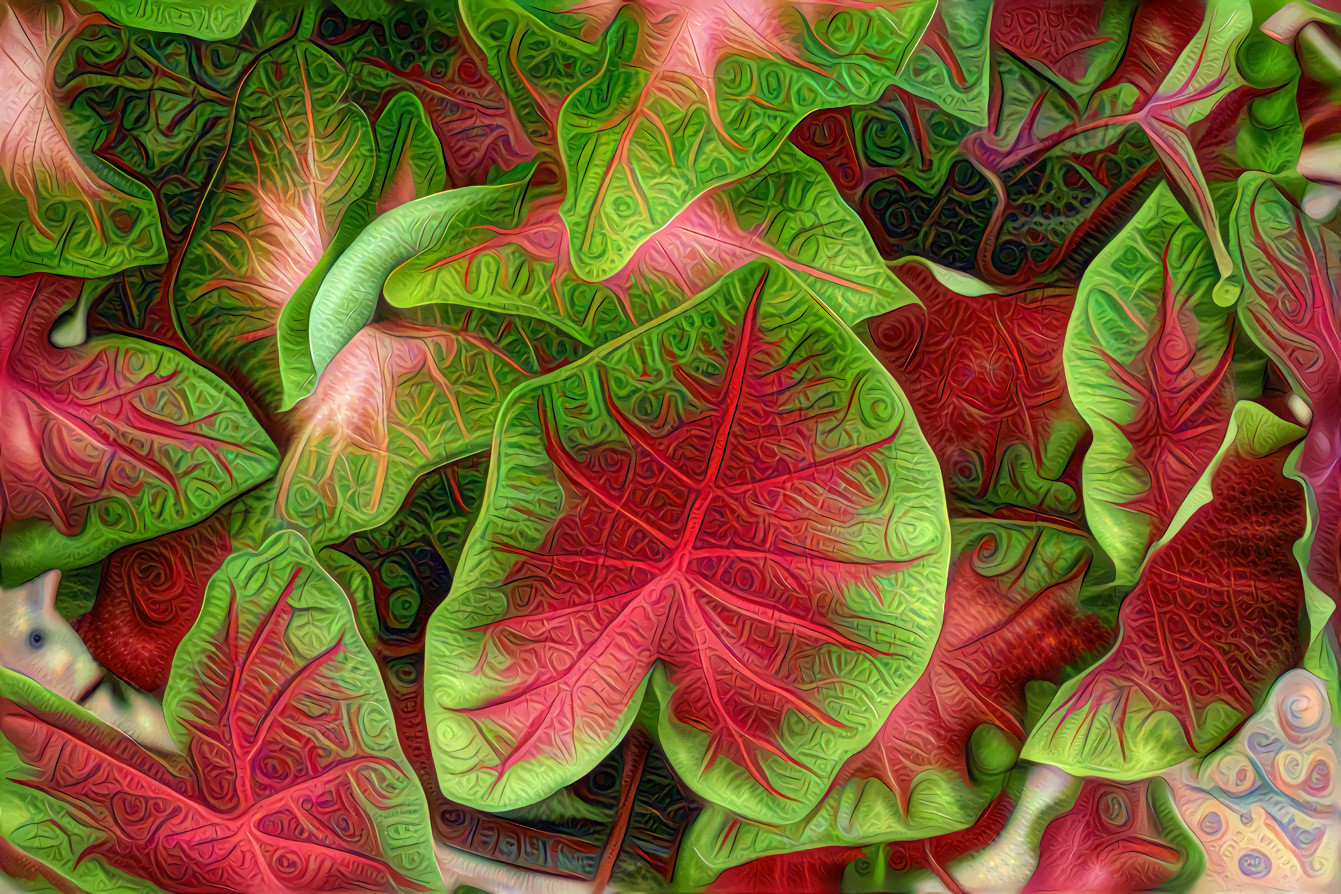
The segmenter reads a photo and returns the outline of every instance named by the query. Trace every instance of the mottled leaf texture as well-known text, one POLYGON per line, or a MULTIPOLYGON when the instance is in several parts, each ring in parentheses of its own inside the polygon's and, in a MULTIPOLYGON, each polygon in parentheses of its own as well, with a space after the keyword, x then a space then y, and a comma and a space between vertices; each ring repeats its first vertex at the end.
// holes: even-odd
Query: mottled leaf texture
POLYGON ((78 296, 80 284, 75 280, 37 274, 17 279, 0 278, 0 505, 0 562, 6 584, 18 584, 52 567, 71 568, 91 564, 123 545, 196 523, 234 496, 272 475, 278 462, 273 446, 237 396, 215 377, 179 353, 153 343, 119 335, 99 336, 73 348, 54 348, 47 334, 64 306, 78 296))
POLYGON ((5 94, 0 106, 0 243, 6 247, 0 255, 0 275, 46 272, 95 277, 135 265, 161 262, 166 254, 157 208, 146 187, 103 162, 84 156, 75 147, 50 75, 56 61, 87 19, 62 0, 47 3, 19 2, 0 4, 0 80, 5 94))
POLYGON ((1096 258, 1082 280, 1066 339, 1064 360, 1073 400, 1095 435, 1083 464, 1083 493, 1089 522, 1098 541, 1115 563, 1118 581, 1129 586, 1137 577, 1148 548, 1163 535, 1179 506, 1220 446, 1237 393, 1230 365, 1236 330, 1232 312, 1216 304, 1212 294, 1220 278, 1204 234, 1185 214, 1167 187, 1161 186, 1122 232, 1096 258))
POLYGON ((939 0, 934 13, 906 65, 894 81, 897 86, 930 101, 977 126, 986 125, 988 120, 988 70, 991 25, 995 8, 1009 4, 986 3, 979 0, 939 0))
POLYGON ((1305 531, 1305 497, 1301 487, 1284 476, 1287 454, 1303 432, 1257 404, 1244 402, 1236 406, 1224 445, 1180 509, 1164 539, 1155 546, 1134 589, 1120 607, 1120 640, 1103 659, 1061 688, 1042 721, 1031 732, 1023 753, 1025 759, 1056 764, 1071 773, 1129 780, 1144 777, 1213 748, 1248 715, 1277 676, 1295 664, 1302 653, 1298 626, 1305 590, 1293 547, 1305 531))
POLYGON ((164 698, 170 729, 184 756, 164 759, 151 755, 78 708, 8 671, 0 671, 0 805, 0 822, 6 840, 91 891, 134 890, 132 886, 93 883, 111 867, 169 890, 206 892, 413 891, 439 887, 424 797, 402 755, 375 664, 357 635, 348 602, 299 536, 284 531, 258 551, 234 553, 210 582, 200 618, 182 645, 164 698))
POLYGON ((1249 176, 1242 186, 1236 214, 1237 247, 1248 286, 1238 312, 1244 328, 1281 368, 1311 413, 1311 423, 1298 462, 1298 471, 1312 492, 1316 515, 1308 571, 1313 580, 1335 599, 1341 582, 1341 478, 1337 470, 1341 443, 1341 235, 1310 220, 1289 195, 1269 179, 1249 176))
POLYGON ((780 267, 756 262, 727 277, 700 300, 515 393, 500 418, 486 504, 464 552, 452 592, 430 621, 427 648, 426 712, 443 792, 472 806, 513 807, 536 801, 589 770, 626 732, 651 682, 660 704, 656 732, 676 773, 697 793, 755 819, 790 822, 815 807, 843 760, 868 743, 886 714, 921 673, 939 630, 950 542, 937 466, 899 389, 852 334, 780 267))
POLYGON ((121 548, 109 556, 104 563, 93 607, 73 624, 95 660, 113 674, 140 689, 153 692, 167 683, 175 650, 198 616, 208 581, 230 553, 226 509, 193 526, 121 548))
POLYGON ((557 117, 557 137, 569 186, 560 212, 569 228, 573 265, 585 278, 602 279, 626 265, 639 245, 709 188, 735 180, 760 168, 801 118, 815 109, 872 101, 880 95, 901 67, 935 7, 925 0, 779 4, 755 0, 728 0, 709 4, 679 0, 645 0, 578 4, 529 0, 511 6, 511 27, 477 27, 471 34, 497 64, 497 40, 510 36, 515 70, 539 69, 548 76, 533 89, 540 106, 566 95, 557 117), (560 65, 554 71, 533 61, 537 58, 599 60, 590 79, 574 84, 560 65), (558 79, 558 90, 545 82, 558 79))
POLYGON ((944 625, 925 672, 887 716, 872 743, 845 762, 821 807, 797 823, 782 828, 743 820, 719 808, 708 807, 690 829, 677 866, 677 880, 692 885, 705 883, 732 866, 801 849, 838 845, 854 846, 955 833, 971 826, 999 793, 1025 733, 1025 685, 1032 680, 1053 680, 1065 666, 1107 644, 1109 634, 1097 617, 1083 613, 1077 601, 1082 578, 1091 561, 1092 545, 1079 530, 982 518, 954 521, 956 557, 950 565, 944 625))
POLYGON ((707 192, 645 242, 624 267, 598 284, 582 280, 570 265, 567 229, 560 214, 561 192, 538 171, 527 178, 478 189, 442 210, 443 220, 430 234, 436 241, 402 263, 385 283, 387 301, 403 306, 441 301, 538 316, 591 341, 616 329, 640 325, 694 297, 725 274, 755 259, 770 259, 789 269, 816 298, 850 325, 915 300, 905 287, 893 276, 867 236, 859 218, 844 202, 818 163, 786 143, 763 170, 739 182, 707 192))
POLYGON ((209 41, 225 40, 233 37, 241 31, 253 9, 256 0, 90 0, 90 5, 102 12, 117 23, 153 31, 176 32, 209 41))
POLYGON ((366 191, 373 176, 374 152, 369 124, 363 111, 345 98, 349 77, 336 61, 314 45, 299 41, 274 50, 256 63, 239 90, 230 142, 194 224, 188 244, 176 262, 176 276, 171 285, 173 310, 182 337, 197 355, 229 377, 268 410, 279 407, 283 395, 275 333, 281 310, 293 297, 335 237, 346 210, 366 191))

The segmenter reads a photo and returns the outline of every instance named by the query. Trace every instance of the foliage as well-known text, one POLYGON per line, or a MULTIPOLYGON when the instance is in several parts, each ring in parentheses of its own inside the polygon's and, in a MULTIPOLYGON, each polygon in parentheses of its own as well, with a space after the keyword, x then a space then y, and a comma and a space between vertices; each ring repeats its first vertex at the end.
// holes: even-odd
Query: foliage
POLYGON ((1314 860, 1303 839, 1240 855, 1207 817, 1250 796, 1234 770, 1244 748, 1311 823, 1325 820, 1328 725, 1288 713, 1341 706, 1333 600, 1341 596, 1341 17, 1309 2, 954 0, 450 0, 5 0, 0 13, 0 607, 18 619, 0 642, 0 872, 27 890, 209 891, 509 889, 568 884, 633 890, 969 887, 985 879, 1025 891, 1152 889, 1255 877, 1334 885, 1341 867, 1314 860), (165 722, 173 741, 142 744, 101 719, 132 704, 165 722), (53 568, 66 576, 40 611, 11 593, 53 568), (1264 729, 1322 756, 1268 767, 1264 729), (88 692, 48 691, 57 665, 98 671, 88 692))

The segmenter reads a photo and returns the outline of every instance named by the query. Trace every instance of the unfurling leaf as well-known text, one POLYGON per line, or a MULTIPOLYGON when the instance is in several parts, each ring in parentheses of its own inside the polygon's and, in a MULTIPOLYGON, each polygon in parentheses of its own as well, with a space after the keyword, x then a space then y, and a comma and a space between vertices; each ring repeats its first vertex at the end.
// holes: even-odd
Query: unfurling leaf
POLYGON ((752 817, 788 823, 815 807, 843 760, 868 743, 889 710, 922 672, 939 628, 949 546, 945 506, 935 462, 899 389, 849 331, 779 266, 755 263, 735 272, 696 302, 513 394, 499 421, 485 506, 465 550, 452 592, 429 623, 426 711, 443 792, 468 804, 506 809, 536 801, 588 771, 627 731, 651 683, 661 707, 655 730, 677 774, 698 794, 752 817))

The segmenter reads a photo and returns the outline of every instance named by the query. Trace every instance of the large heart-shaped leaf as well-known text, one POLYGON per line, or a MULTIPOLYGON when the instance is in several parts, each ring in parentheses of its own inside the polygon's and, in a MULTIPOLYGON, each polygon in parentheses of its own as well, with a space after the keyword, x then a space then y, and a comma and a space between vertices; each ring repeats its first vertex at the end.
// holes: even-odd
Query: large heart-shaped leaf
POLYGON ((9 672, 0 669, 0 802, 3 837, 22 850, 90 890, 126 890, 103 882, 109 866, 173 891, 419 891, 440 886, 424 797, 402 755, 376 667, 357 634, 347 598, 323 572, 299 535, 284 532, 271 539, 261 551, 234 553, 210 582, 199 619, 179 649, 164 701, 170 729, 183 757, 154 757, 72 704, 9 672))
POLYGON ((536 801, 588 771, 628 729, 651 680, 660 703, 657 733, 677 773, 698 793, 751 817, 787 822, 815 806, 843 760, 868 742, 887 712, 920 674, 939 629, 949 546, 944 501, 934 460, 897 386, 848 330, 781 268, 756 262, 731 275, 698 301, 513 395, 498 424, 489 493, 448 598, 429 622, 426 710, 443 792, 470 805, 508 808, 536 801))
POLYGON ((691 887, 706 883, 725 869, 756 859, 811 848, 928 838, 967 829, 1000 793, 1006 771, 1012 767, 1025 730, 1025 685, 1032 680, 1052 680, 1062 668, 1105 644, 1109 636, 1097 617, 1081 613, 1077 597, 1093 548, 1081 532, 986 518, 954 521, 956 559, 951 563, 943 629, 924 673, 887 716, 873 741, 846 762, 821 806, 796 824, 780 827, 745 821, 718 807, 708 807, 690 828, 676 870, 676 881, 691 887))
POLYGON ((1260 405, 1243 401, 1235 408, 1222 448, 1187 497, 1163 539, 1155 545, 1135 587, 1120 609, 1121 637, 1108 655, 1060 689, 1044 719, 1031 732, 1022 757, 1058 766, 1077 775, 1099 775, 1126 780, 1145 777, 1214 747, 1249 714, 1275 677, 1296 663, 1303 651, 1299 637, 1305 586, 1292 548, 1305 531, 1306 504, 1303 489, 1285 477, 1287 455, 1303 431, 1277 418, 1260 405))
POLYGON ((561 212, 569 230, 574 267, 586 278, 602 279, 626 265, 639 245, 708 189, 740 178, 760 168, 801 118, 814 109, 874 100, 890 83, 935 8, 922 0, 807 2, 780 6, 759 0, 727 0, 717 6, 674 0, 595 4, 516 2, 512 28, 479 28, 472 35, 495 61, 497 39, 510 35, 512 54, 529 57, 515 67, 532 68, 531 57, 562 58, 580 55, 600 61, 597 71, 568 95, 558 114, 558 140, 569 185, 561 212))
POLYGON ((1220 446, 1236 397, 1251 397, 1262 377, 1230 373, 1235 330, 1232 312, 1216 304, 1212 295, 1220 278, 1208 242, 1165 186, 1161 186, 1118 237, 1096 258, 1081 282, 1063 352, 1073 400, 1095 436, 1083 463, 1083 488, 1088 519, 1098 541, 1116 565, 1118 582, 1129 586, 1135 581, 1149 546, 1162 536, 1180 505, 1220 446))
POLYGON ((170 286, 174 313, 182 337, 196 354, 248 390, 265 409, 280 406, 282 391, 275 332, 281 309, 289 302, 335 238, 346 210, 366 192, 373 174, 374 152, 369 124, 363 112, 345 98, 350 78, 334 59, 312 44, 297 41, 271 51, 256 64, 241 86, 235 108, 230 143, 212 181, 186 247, 176 261, 176 275, 170 286))
POLYGON ((0 256, 0 275, 18 275, 41 271, 95 277, 139 264, 157 263, 165 258, 165 247, 156 206, 145 187, 110 166, 87 159, 76 149, 50 76, 56 61, 87 19, 62 0, 49 3, 8 3, 0 7, 0 81, 6 93, 0 112, 0 240, 7 248, 0 256))
POLYGON ((56 348, 48 334, 62 308, 79 294, 79 281, 35 274, 19 279, 0 279, 0 512, 0 563, 6 583, 20 583, 51 567, 72 568, 96 562, 118 547, 198 522, 228 500, 270 476, 278 464, 275 449, 238 396, 214 376, 179 353, 153 343, 118 335, 99 336, 73 348, 56 348))

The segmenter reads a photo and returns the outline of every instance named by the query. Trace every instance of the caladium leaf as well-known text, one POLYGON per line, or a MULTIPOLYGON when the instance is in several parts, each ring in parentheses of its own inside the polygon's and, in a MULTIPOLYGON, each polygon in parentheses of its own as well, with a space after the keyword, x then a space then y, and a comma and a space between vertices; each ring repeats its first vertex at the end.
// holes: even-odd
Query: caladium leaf
POLYGON ((79 281, 36 274, 18 279, 0 279, 0 456, 0 566, 9 585, 21 583, 52 567, 71 568, 92 564, 123 545, 197 523, 226 501, 272 475, 277 463, 276 451, 238 396, 220 381, 181 354, 153 343, 117 335, 100 336, 74 348, 54 348, 47 334, 65 304, 77 296, 79 281))
POLYGON ((1080 531, 986 519, 954 521, 956 559, 951 563, 942 632, 923 675, 886 717, 874 740, 845 763, 822 804, 802 820, 784 828, 746 821, 719 808, 708 807, 689 830, 677 869, 677 881, 694 887, 728 868, 759 858, 814 847, 867 844, 948 834, 969 827, 998 795, 1024 736, 1025 686, 1030 680, 1055 678, 1061 669, 1108 642, 1107 630, 1096 616, 1083 614, 1077 601, 1081 580, 1091 560, 1092 546, 1080 531))
POLYGON ((1243 327, 1285 373, 1307 410, 1309 429, 1299 457, 1298 472, 1311 490, 1315 514, 1311 550, 1307 565, 1310 577, 1335 600, 1341 581, 1338 552, 1341 547, 1341 476, 1337 472, 1337 458, 1341 453, 1341 285, 1341 235, 1312 221, 1276 182, 1250 174, 1242 183, 1236 214, 1236 251, 1241 259, 1247 284, 1238 312, 1243 327))
POLYGON ((995 9, 1002 4, 984 3, 973 0, 939 0, 933 15, 904 68, 895 78, 895 84, 913 94, 924 98, 977 126, 985 126, 988 121, 988 76, 991 28, 995 9))
POLYGON ((1013 503, 1008 485, 1032 479, 1038 484, 1018 503, 1053 514, 1074 515, 1079 511, 1078 479, 1066 472, 1087 429, 1069 395, 1062 360, 1062 345, 1075 297, 1067 290, 1039 290, 1009 297, 963 294, 942 284, 919 264, 900 265, 898 273, 921 302, 866 321, 876 355, 904 389, 941 464, 952 502, 1013 503), (1018 474, 1017 462, 1028 467, 1026 475, 1018 474))
POLYGON ((1154 547, 1133 592, 1123 602, 1119 617, 1121 633, 1116 646, 1089 670, 1062 686, 1043 720, 1031 731, 1022 755, 1025 759, 1054 764, 1075 775, 1099 775, 1122 780, 1142 778, 1214 747, 1251 712, 1275 677, 1296 663, 1302 652, 1298 627, 1305 589, 1292 547, 1305 532, 1304 491, 1284 476, 1287 453, 1304 432, 1257 404, 1242 402, 1236 407, 1222 447, 1180 508, 1164 538, 1154 547))
POLYGON ((164 700, 170 729, 184 756, 154 757, 78 708, 8 671, 0 670, 0 795, 5 801, 3 836, 21 849, 84 885, 111 867, 171 890, 376 891, 424 890, 440 886, 423 795, 402 755, 375 665, 356 632, 348 602, 297 534, 277 534, 258 552, 238 552, 227 560, 208 586, 200 618, 180 647, 164 700))
MULTIPOLYGON (((1092 145, 1097 139, 1107 143, 1115 129, 1132 126, 1140 127, 1151 143, 1171 184, 1206 234, 1221 280, 1229 276, 1234 267, 1220 230, 1219 217, 1188 131, 1208 116, 1219 103, 1245 86, 1235 63, 1235 53, 1251 29, 1252 16, 1248 0, 1214 0, 1207 4, 1200 26, 1193 34, 1185 6, 1173 0, 1142 6, 1135 18, 1122 65, 1090 98, 1082 112, 1068 120, 1041 116, 1048 95, 1040 95, 1027 114, 999 116, 993 121, 1020 122, 1013 135, 983 134, 965 144, 971 155, 983 168, 999 171, 1037 158, 1063 143, 1092 145), (1161 78, 1157 84, 1152 79, 1152 73, 1161 78)), ((1229 281, 1219 284, 1225 295, 1237 287, 1229 281)))
POLYGON ((148 4, 140 0, 91 0, 90 5, 120 24, 153 31, 177 32, 208 41, 226 40, 240 33, 251 13, 256 0, 162 0, 148 4))
POLYGON ((1220 446, 1236 397, 1254 397, 1246 375, 1237 384, 1231 366, 1235 336, 1234 315, 1213 300, 1219 275, 1203 232, 1188 218, 1167 187, 1161 186, 1117 238, 1097 257, 1082 280, 1067 335, 1064 357, 1073 400, 1095 435, 1082 467, 1087 517, 1098 541, 1115 563, 1118 584, 1132 585, 1150 545, 1161 537, 1186 496, 1220 446))
POLYGON ((7 246, 0 258, 0 275, 46 272, 97 277, 139 264, 157 263, 166 257, 157 208, 147 189, 111 166, 81 156, 70 133, 50 75, 66 44, 73 40, 88 19, 62 0, 53 3, 0 5, 0 83, 5 84, 6 100, 0 107, 0 240, 7 246))
POLYGON ((868 238, 858 217, 847 207, 818 164, 786 144, 760 173, 703 195, 637 249, 630 263, 598 284, 582 280, 571 267, 566 228, 560 213, 561 194, 537 175, 495 188, 443 227, 437 243, 398 267, 385 285, 388 302, 404 306, 439 300, 538 316, 592 341, 615 326, 640 326, 701 292, 723 275, 751 261, 765 257, 789 269, 815 297, 850 325, 916 300, 889 270, 868 238))
POLYGON ((176 261, 174 280, 170 284, 174 313, 182 336, 195 354, 234 380, 268 410, 280 406, 282 389, 275 334, 279 312, 302 285, 336 235, 344 213, 367 189, 373 173, 374 153, 369 125, 363 112, 344 97, 350 81, 346 72, 328 55, 310 43, 296 41, 270 52, 255 65, 240 88, 228 150, 216 171, 186 247, 176 261))
POLYGON ((868 743, 885 714, 921 673, 939 627, 949 544, 944 502, 935 463, 899 390, 852 334, 780 268, 756 262, 730 275, 700 300, 513 394, 498 423, 489 492, 449 596, 429 622, 426 710, 442 790, 465 804, 510 808, 538 800, 588 771, 627 731, 651 681, 661 705, 655 731, 675 771, 694 791, 747 816, 788 823, 815 806, 843 760, 868 743))
POLYGON ((119 678, 140 689, 152 692, 166 685, 176 649, 198 616, 208 581, 231 552, 226 508, 197 525, 123 547, 106 558, 92 609, 75 621, 74 626, 96 661, 119 678))
MULTIPOLYGON (((1144 49, 1143 42, 1155 43, 1144 17, 1139 15, 1140 0, 1129 0, 1058 7, 1047 0, 1007 0, 992 4, 991 38, 994 44, 1030 66, 1049 82, 1060 87, 1073 99, 1083 103, 1100 83, 1112 75, 1131 36, 1144 49)), ((1172 6, 1161 0, 1143 4, 1150 7, 1172 6)))
POLYGON ((564 161, 567 189, 561 212, 569 231, 573 265, 586 279, 601 280, 626 265, 639 245, 708 189, 743 177, 760 168, 801 118, 814 109, 875 100, 898 71, 935 7, 921 1, 806 3, 778 6, 753 0, 732 0, 719 8, 672 0, 592 5, 532 2, 518 3, 513 17, 526 17, 525 27, 483 28, 471 33, 489 56, 497 59, 497 39, 510 35, 515 54, 527 57, 515 67, 524 71, 542 64, 536 57, 563 60, 580 46, 584 56, 600 60, 597 72, 568 95, 559 111, 557 140, 564 161), (550 49, 557 36, 562 46, 550 49))

